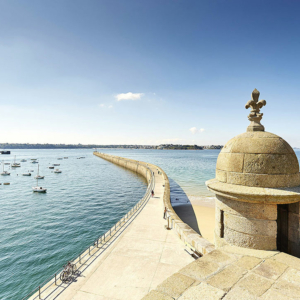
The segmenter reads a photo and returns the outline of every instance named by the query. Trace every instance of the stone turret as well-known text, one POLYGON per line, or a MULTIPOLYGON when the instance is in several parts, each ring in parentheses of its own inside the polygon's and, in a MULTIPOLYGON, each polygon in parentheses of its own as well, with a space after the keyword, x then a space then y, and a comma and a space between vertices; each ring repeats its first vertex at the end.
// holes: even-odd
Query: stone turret
POLYGON ((255 88, 252 94, 252 100, 247 102, 246 108, 252 108, 248 118, 251 122, 246 133, 241 134, 228 141, 218 156, 216 171, 216 178, 206 182, 207 188, 216 194, 216 212, 215 243, 217 247, 227 243, 233 245, 249 248, 265 250, 280 250, 300 257, 299 215, 300 185, 299 163, 294 151, 286 141, 277 135, 264 131, 264 126, 260 124, 263 115, 259 110, 267 104, 265 100, 258 101, 259 93, 255 88))

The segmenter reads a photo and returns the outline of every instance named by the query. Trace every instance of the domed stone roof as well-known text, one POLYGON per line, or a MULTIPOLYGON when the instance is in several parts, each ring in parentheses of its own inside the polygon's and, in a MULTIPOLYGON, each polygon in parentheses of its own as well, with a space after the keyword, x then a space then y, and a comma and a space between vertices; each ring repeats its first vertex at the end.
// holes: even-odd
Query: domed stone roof
POLYGON ((266 100, 258 100, 260 95, 259 91, 255 89, 252 93, 252 99, 247 102, 245 108, 251 108, 248 118, 251 123, 247 128, 247 132, 239 135, 227 142, 220 153, 218 157, 216 169, 216 178, 206 181, 206 185, 212 192, 221 197, 244 202, 278 204, 283 204, 296 202, 300 202, 300 184, 299 163, 294 151, 287 142, 280 137, 274 134, 266 132, 264 127, 260 122, 263 115, 259 110, 266 105, 266 100))
POLYGON ((288 143, 280 137, 274 134, 262 131, 254 131, 241 134, 233 138, 224 146, 218 157, 216 169, 216 179, 220 182, 237 185, 253 187, 278 188, 294 187, 300 185, 299 163, 294 151, 288 143))

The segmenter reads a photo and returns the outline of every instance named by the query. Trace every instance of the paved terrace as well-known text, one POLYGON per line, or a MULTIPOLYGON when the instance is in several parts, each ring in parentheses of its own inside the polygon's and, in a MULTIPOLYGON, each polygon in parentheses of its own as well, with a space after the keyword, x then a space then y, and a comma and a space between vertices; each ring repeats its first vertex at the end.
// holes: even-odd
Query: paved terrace
POLYGON ((300 299, 300 259, 284 253, 273 251, 254 250, 227 245, 217 250, 211 252, 198 259, 171 276, 153 290, 141 300, 214 300, 284 300, 300 299))
MULTIPOLYGON (((105 252, 101 255, 73 282, 67 286, 59 285, 63 288, 58 288, 53 285, 48 291, 42 294, 42 299, 77 300, 116 300, 114 299, 131 300, 140 299, 164 280, 194 260, 185 250, 185 245, 178 237, 174 231, 165 229, 167 222, 163 218, 163 198, 165 181, 163 176, 158 174, 156 166, 149 165, 150 169, 154 172, 155 184, 155 195, 149 201, 136 218, 132 221, 121 235, 106 248, 105 252)), ((37 295, 31 299, 38 299, 37 295)))

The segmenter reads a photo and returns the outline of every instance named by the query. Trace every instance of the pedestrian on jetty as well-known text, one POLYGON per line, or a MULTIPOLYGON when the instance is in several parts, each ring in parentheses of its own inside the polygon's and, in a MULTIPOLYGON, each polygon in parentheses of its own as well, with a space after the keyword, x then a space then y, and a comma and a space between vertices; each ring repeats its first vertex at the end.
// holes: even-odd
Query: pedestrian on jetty
POLYGON ((163 218, 166 219, 167 212, 167 208, 165 207, 164 211, 164 215, 163 218))
POLYGON ((152 189, 151 195, 152 193, 152 197, 154 197, 154 191, 152 189))

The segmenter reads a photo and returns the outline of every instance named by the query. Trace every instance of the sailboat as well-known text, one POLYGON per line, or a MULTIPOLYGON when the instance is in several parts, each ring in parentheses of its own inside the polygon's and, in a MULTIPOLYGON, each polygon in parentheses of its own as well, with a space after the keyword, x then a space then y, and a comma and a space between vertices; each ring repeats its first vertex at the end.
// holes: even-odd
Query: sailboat
POLYGON ((44 179, 44 176, 39 175, 39 166, 38 164, 38 168, 37 175, 33 178, 38 179, 44 179))
POLYGON ((42 193, 46 193, 47 189, 42 187, 39 187, 38 184, 38 178, 37 181, 37 186, 36 187, 32 187, 34 193, 35 192, 42 193))
POLYGON ((10 175, 10 173, 6 171, 4 171, 4 161, 2 161, 3 169, 3 173, 2 171, 1 175, 6 176, 10 175))
POLYGON ((14 163, 10 166, 13 167, 20 167, 21 166, 20 163, 16 163, 16 154, 14 157, 14 163))

